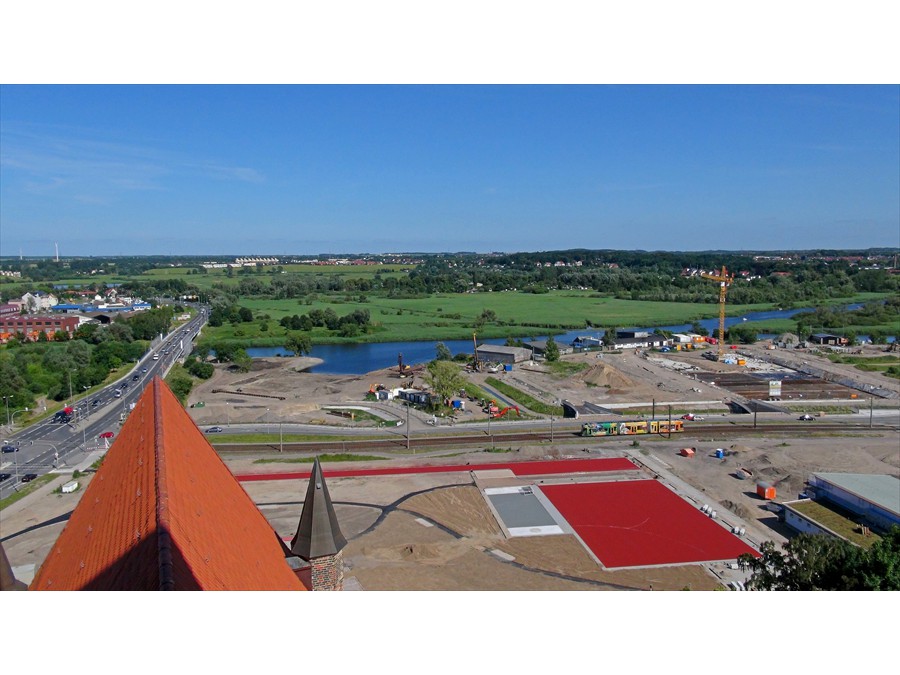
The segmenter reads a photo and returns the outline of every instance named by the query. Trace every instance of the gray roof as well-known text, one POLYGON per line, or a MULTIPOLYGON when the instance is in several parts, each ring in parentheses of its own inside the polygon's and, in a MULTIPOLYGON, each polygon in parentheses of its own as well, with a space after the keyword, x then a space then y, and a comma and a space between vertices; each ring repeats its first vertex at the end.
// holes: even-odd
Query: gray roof
POLYGON ((346 546, 347 542, 341 532, 324 479, 318 457, 316 457, 302 509, 297 532, 291 543, 291 553, 305 560, 336 554, 346 546))
POLYGON ((862 498, 871 503, 895 514, 900 516, 900 479, 887 475, 843 473, 814 473, 816 477, 862 498))
POLYGON ((492 353, 499 353, 517 356, 525 355, 526 356, 530 354, 530 350, 520 347, 500 345, 483 344, 485 345, 478 345, 477 349, 479 352, 492 353))

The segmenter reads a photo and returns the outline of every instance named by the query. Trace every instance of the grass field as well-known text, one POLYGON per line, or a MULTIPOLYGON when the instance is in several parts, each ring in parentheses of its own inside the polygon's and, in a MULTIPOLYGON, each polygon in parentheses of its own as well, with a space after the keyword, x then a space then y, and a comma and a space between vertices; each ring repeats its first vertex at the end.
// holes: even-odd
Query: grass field
POLYGON ((493 377, 487 377, 485 382, 489 385, 519 404, 536 413, 541 414, 562 417, 564 413, 562 406, 558 406, 546 403, 535 398, 524 392, 493 377))
MULTIPOLYGON (((255 318, 268 314, 267 331, 260 328, 263 319, 235 326, 227 325, 216 328, 205 327, 202 341, 235 340, 258 346, 282 346, 285 331, 278 323, 284 316, 303 315, 312 310, 332 308, 340 317, 360 309, 369 311, 374 328, 368 335, 351 338, 341 338, 324 329, 314 329, 309 335, 316 344, 471 339, 477 320, 485 310, 493 310, 497 319, 476 329, 480 338, 531 337, 585 327, 589 321, 593 326, 644 327, 685 323, 718 315, 716 304, 632 301, 600 296, 594 292, 556 291, 545 295, 514 292, 463 294, 437 294, 424 298, 407 299, 368 295, 366 303, 339 297, 320 298, 308 304, 305 300, 245 299, 240 304, 253 310, 255 318)), ((768 304, 730 306, 727 313, 735 315, 772 309, 768 304)), ((776 320, 765 325, 778 323, 785 330, 796 329, 796 324, 788 320, 776 320)), ((854 298, 841 299, 838 304, 871 299, 872 293, 854 298)))
MULTIPOLYGON (((638 302, 598 296, 594 293, 565 291, 539 295, 523 293, 439 294, 419 299, 405 299, 370 296, 366 302, 321 299, 309 304, 299 300, 247 299, 240 303, 254 311, 254 316, 269 315, 268 330, 262 331, 258 322, 204 329, 204 340, 243 340, 259 346, 280 346, 285 332, 278 323, 284 316, 303 315, 312 310, 332 308, 340 317, 358 309, 369 311, 374 330, 362 338, 342 338, 330 335, 325 329, 315 329, 309 334, 314 343, 388 342, 393 341, 470 339, 479 316, 486 310, 494 311, 498 320, 483 325, 477 332, 481 338, 525 337, 581 328, 589 321, 594 325, 645 326, 678 323, 716 315, 716 307, 697 303, 638 302)), ((768 306, 752 305, 732 308, 735 313, 764 309, 768 306)))

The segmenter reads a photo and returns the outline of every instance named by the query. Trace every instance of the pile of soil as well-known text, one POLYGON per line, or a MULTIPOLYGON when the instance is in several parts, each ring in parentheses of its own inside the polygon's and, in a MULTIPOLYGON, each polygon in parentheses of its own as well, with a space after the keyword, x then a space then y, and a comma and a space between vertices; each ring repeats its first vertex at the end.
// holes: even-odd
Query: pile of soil
POLYGON ((598 386, 608 388, 612 394, 617 391, 627 391, 636 388, 636 383, 632 379, 624 375, 616 369, 601 363, 594 365, 575 376, 577 380, 587 385, 598 386))

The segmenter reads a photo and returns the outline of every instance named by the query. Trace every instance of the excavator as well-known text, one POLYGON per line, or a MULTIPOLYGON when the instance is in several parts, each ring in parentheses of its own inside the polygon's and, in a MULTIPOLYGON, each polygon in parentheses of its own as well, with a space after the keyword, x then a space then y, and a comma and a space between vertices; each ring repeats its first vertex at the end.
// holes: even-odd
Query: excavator
POLYGON ((491 414, 491 418, 499 418, 505 415, 514 410, 518 417, 521 414, 517 406, 510 406, 491 414))

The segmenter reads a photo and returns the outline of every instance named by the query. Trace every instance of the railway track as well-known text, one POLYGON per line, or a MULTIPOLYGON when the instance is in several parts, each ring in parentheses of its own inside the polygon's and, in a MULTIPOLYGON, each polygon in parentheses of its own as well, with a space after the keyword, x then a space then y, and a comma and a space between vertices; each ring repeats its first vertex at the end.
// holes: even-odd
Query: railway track
MULTIPOLYGON (((895 425, 827 423, 801 424, 738 424, 693 425, 683 433, 658 434, 653 437, 693 439, 699 437, 722 439, 752 435, 792 435, 822 432, 828 433, 877 432, 900 431, 895 425)), ((407 440, 405 436, 393 436, 392 438, 284 443, 284 452, 298 453, 309 452, 349 453, 368 451, 392 452, 407 450, 407 440)), ((485 431, 469 433, 460 433, 450 436, 422 435, 409 439, 409 448, 414 451, 420 451, 444 448, 470 448, 480 446, 489 447, 492 439, 485 431)), ((551 433, 547 430, 524 432, 493 433, 493 445, 498 448, 551 442, 551 433)), ((608 439, 632 438, 638 441, 648 435, 581 437, 580 430, 564 429, 555 431, 552 435, 552 442, 562 444, 596 444, 608 439)), ((279 451, 280 445, 276 443, 238 444, 217 443, 215 447, 219 452, 244 454, 279 451)))

